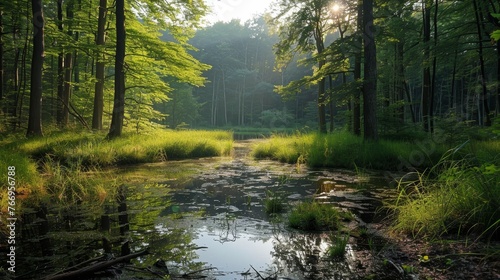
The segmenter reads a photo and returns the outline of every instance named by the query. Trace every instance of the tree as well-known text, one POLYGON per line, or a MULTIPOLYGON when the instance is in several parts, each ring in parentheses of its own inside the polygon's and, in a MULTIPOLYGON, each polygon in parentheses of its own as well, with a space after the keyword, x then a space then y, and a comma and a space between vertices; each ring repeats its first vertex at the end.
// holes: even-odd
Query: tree
POLYGON ((125 22, 125 6, 124 0, 116 0, 116 44, 115 67, 115 88, 113 108, 111 124, 108 136, 111 139, 121 136, 123 127, 123 122, 125 111, 125 64, 125 43, 126 39, 125 22))
MULTIPOLYGON (((274 21, 279 27, 280 40, 275 47, 278 59, 285 62, 290 60, 294 53, 307 53, 315 49, 317 68, 319 73, 326 64, 326 59, 322 54, 325 49, 324 37, 332 30, 329 20, 330 1, 326 0, 309 0, 305 1, 291 0, 281 0, 279 4, 279 12, 274 21)), ((319 75, 311 82, 318 83, 318 93, 317 97, 319 129, 321 133, 326 133, 326 112, 325 107, 326 103, 325 86, 326 76, 319 75)))
POLYGON ((478 39, 478 53, 479 57, 480 69, 479 75, 481 86, 481 96, 480 100, 482 101, 480 107, 480 117, 485 119, 482 123, 485 126, 491 126, 492 124, 489 107, 487 95, 487 86, 485 65, 483 51, 483 23, 482 7, 479 6, 477 0, 473 0, 473 5, 475 13, 477 31, 478 39))
POLYGON ((31 88, 30 99, 29 116, 27 134, 28 137, 35 136, 42 136, 42 121, 41 117, 42 107, 42 72, 44 57, 44 26, 43 5, 42 0, 32 0, 33 30, 34 35, 33 38, 33 50, 31 72, 31 88))
POLYGON ((373 21, 373 0, 364 0, 363 3, 364 49, 364 76, 363 93, 364 129, 364 139, 371 140, 378 140, 377 121, 377 117, 376 113, 377 103, 376 93, 377 87, 377 70, 376 51, 375 36, 373 30, 374 26, 373 21))
MULTIPOLYGON (((97 130, 102 130, 102 121, 104 105, 104 90, 105 68, 104 56, 101 50, 97 51, 96 71, 96 75, 95 90, 93 111, 92 122, 92 129, 97 130)), ((97 47, 105 45, 105 29, 106 25, 107 5, 107 0, 100 0, 99 5, 98 26, 97 30, 96 43, 97 47)))

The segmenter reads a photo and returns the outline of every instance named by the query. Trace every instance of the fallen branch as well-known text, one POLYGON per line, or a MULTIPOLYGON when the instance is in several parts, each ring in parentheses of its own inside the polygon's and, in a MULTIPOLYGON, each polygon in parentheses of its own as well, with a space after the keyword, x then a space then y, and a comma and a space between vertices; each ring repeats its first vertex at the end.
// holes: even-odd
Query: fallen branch
POLYGON ((147 249, 142 251, 124 256, 122 256, 112 260, 101 262, 95 264, 75 271, 54 275, 48 276, 44 279, 47 280, 75 279, 77 278, 100 271, 104 269, 119 263, 127 261, 150 253, 148 251, 147 249))
POLYGON ((251 265, 250 264, 251 267, 257 274, 262 280, 265 280, 264 276, 263 278, 262 275, 251 265))
POLYGON ((209 270, 216 269, 212 267, 210 268, 206 268, 198 270, 192 272, 186 273, 181 276, 183 278, 188 278, 192 275, 197 273, 209 270))

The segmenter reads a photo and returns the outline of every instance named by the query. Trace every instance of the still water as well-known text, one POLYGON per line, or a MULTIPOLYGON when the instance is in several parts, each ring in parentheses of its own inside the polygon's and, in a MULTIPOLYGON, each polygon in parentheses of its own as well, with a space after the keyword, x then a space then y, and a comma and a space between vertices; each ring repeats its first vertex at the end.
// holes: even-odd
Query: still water
POLYGON ((390 195, 385 181, 375 174, 362 173, 343 170, 313 170, 301 165, 284 164, 267 160, 255 161, 247 155, 254 140, 236 141, 234 156, 230 158, 213 158, 209 159, 177 161, 128 167, 114 172, 127 183, 122 187, 124 197, 118 205, 106 205, 98 209, 84 209, 75 204, 73 211, 62 213, 55 204, 47 209, 45 217, 40 217, 35 210, 25 221, 23 239, 23 253, 30 257, 24 258, 22 275, 26 279, 38 279, 40 274, 46 275, 91 258, 105 255, 116 256, 124 252, 135 252, 148 248, 151 254, 134 259, 130 266, 115 266, 107 270, 106 274, 91 277, 97 278, 144 279, 158 279, 167 270, 159 271, 155 265, 159 260, 166 265, 171 276, 212 279, 332 279, 355 279, 359 276, 377 273, 373 244, 368 246, 351 235, 344 258, 333 260, 325 257, 334 235, 346 235, 358 228, 375 224, 383 217, 376 211, 381 205, 381 198, 390 195), (343 233, 329 233, 325 232, 307 233, 286 228, 286 214, 270 217, 265 214, 263 203, 268 191, 280 194, 288 207, 305 200, 316 199, 354 214, 354 221, 347 221, 343 233), (45 218, 49 222, 48 231, 39 237, 39 220, 45 218), (107 218, 110 222, 109 230, 103 229, 102 225, 107 218), (50 254, 42 248, 51 245, 50 254), (51 240, 43 246, 42 240, 51 240))

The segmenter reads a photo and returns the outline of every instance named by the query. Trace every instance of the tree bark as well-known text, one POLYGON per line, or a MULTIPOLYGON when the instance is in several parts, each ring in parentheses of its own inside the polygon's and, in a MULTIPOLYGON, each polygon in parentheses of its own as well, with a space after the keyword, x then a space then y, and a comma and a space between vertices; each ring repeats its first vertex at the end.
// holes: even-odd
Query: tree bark
POLYGON ((363 10, 364 42, 364 73, 363 96, 364 101, 363 105, 364 115, 364 140, 378 140, 377 121, 376 111, 377 103, 376 93, 377 85, 377 71, 376 50, 375 37, 372 28, 374 27, 373 18, 373 0, 363 0, 363 10))
POLYGON ((482 109, 484 119, 483 124, 485 126, 491 126, 491 122, 490 113, 487 96, 487 90, 484 60, 483 51, 482 31, 481 24, 482 18, 479 5, 478 5, 477 0, 473 0, 473 4, 475 12, 477 32, 478 32, 478 40, 479 48, 478 50, 480 66, 480 77, 481 89, 482 89, 480 98, 482 102, 482 109))
MULTIPOLYGON (((104 105, 104 91, 105 69, 104 56, 102 50, 99 50, 97 55, 96 70, 96 79, 95 88, 94 103, 92 123, 92 129, 97 130, 103 130, 102 121, 104 105)), ((100 0, 99 6, 98 27, 97 35, 96 39, 96 43, 98 47, 104 47, 105 43, 105 30, 107 10, 107 0, 100 0)))
MULTIPOLYGON (((1 101, 4 97, 4 61, 3 56, 4 50, 3 45, 4 47, 3 40, 3 10, 0 10, 0 99, 1 101)), ((3 108, 0 108, 0 113, 3 112, 3 108)))
POLYGON ((431 6, 429 0, 427 0, 423 9, 423 32, 424 54, 423 82, 422 89, 422 101, 421 106, 423 126, 424 131, 429 132, 430 130, 430 122, 431 114, 430 110, 431 94, 431 84, 430 59, 430 49, 429 45, 430 39, 431 6))
POLYGON ((44 21, 42 0, 32 0, 33 28, 34 35, 33 40, 33 50, 31 70, 31 88, 30 99, 29 116, 27 134, 28 137, 35 136, 43 136, 41 119, 42 105, 42 72, 44 57, 44 21))
MULTIPOLYGON (((57 70, 58 68, 57 77, 57 106, 56 121, 59 126, 63 123, 64 116, 63 118, 65 107, 62 101, 64 98, 64 54, 62 46, 59 46, 60 50, 58 57, 58 61, 57 70)), ((63 31, 63 13, 62 8, 63 0, 57 0, 57 22, 58 30, 61 34, 63 31)))
MULTIPOLYGON (((362 51, 362 47, 363 41, 362 43, 363 23, 363 9, 362 0, 358 0, 358 5, 357 31, 358 31, 360 35, 356 38, 357 42, 356 46, 360 47, 356 51, 355 55, 354 78, 355 82, 361 81, 361 69, 362 51)), ((360 89, 356 89, 354 92, 353 101, 353 118, 352 122, 353 128, 353 134, 360 136, 361 134, 361 120, 360 89)))
POLYGON ((117 35, 116 42, 115 77, 115 86, 114 103, 110 128, 108 135, 110 139, 121 136, 122 133, 125 108, 125 77, 124 73, 125 45, 126 36, 125 25, 124 0, 116 0, 116 31, 117 35))
MULTIPOLYGON (((59 125, 63 128, 67 126, 69 122, 69 102, 71 93, 72 85, 71 87, 72 76, 73 60, 73 56, 72 51, 68 50, 65 55, 64 62, 64 89, 62 97, 60 101, 63 103, 62 117, 60 121, 61 121, 59 125)), ((67 20, 70 21, 73 19, 73 10, 74 6, 73 4, 73 0, 70 0, 67 5, 66 14, 67 20)), ((68 23, 67 34, 70 39, 74 35, 71 27, 68 23)))

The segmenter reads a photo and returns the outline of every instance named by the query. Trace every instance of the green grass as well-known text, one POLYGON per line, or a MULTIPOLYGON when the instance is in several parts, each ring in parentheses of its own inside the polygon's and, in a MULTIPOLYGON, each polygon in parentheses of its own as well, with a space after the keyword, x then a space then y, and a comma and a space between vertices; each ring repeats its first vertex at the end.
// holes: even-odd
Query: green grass
MULTIPOLYGON (((231 132, 223 131, 182 131, 162 130, 158 129, 144 134, 125 133, 122 137, 112 140, 105 140, 106 133, 67 131, 48 132, 44 137, 26 138, 22 135, 10 135, 1 139, 0 158, 0 168, 2 172, 0 186, 4 189, 8 188, 7 171, 8 166, 15 166, 16 191, 21 194, 16 199, 16 210, 20 212, 21 206, 25 200, 29 200, 29 205, 34 206, 41 202, 46 203, 56 202, 70 205, 76 202, 99 201, 105 200, 114 189, 114 179, 104 178, 105 174, 100 168, 128 164, 157 162, 166 160, 230 155, 232 148, 233 141, 231 132)), ((7 193, 0 193, 0 211, 6 212, 8 204, 7 193)))
POLYGON ((81 132, 74 132, 68 131, 51 133, 44 137, 13 141, 7 146, 14 147, 22 153, 26 154, 36 159, 42 159, 49 156, 67 166, 78 165, 89 167, 104 167, 113 165, 156 162, 171 159, 182 159, 230 155, 233 141, 231 132, 221 131, 187 131, 155 130, 142 134, 127 133, 122 137, 112 140, 105 140, 105 134, 101 133, 81 132))
POLYGON ((16 183, 14 185, 16 192, 23 195, 16 199, 16 209, 20 208, 22 197, 31 193, 38 193, 43 192, 43 188, 41 186, 42 180, 37 170, 36 163, 24 155, 9 149, 2 149, 0 152, 0 163, 1 181, 0 186, 4 191, 0 192, 0 212, 6 212, 8 205, 7 189, 10 187, 8 178, 8 167, 11 166, 15 168, 13 176, 9 176, 15 180, 9 180, 16 183))
POLYGON ((297 134, 288 136, 284 135, 274 135, 266 141, 258 144, 253 148, 252 155, 256 158, 269 158, 289 163, 295 163, 300 159, 305 159, 308 166, 315 167, 337 167, 354 169, 358 167, 385 170, 402 170, 408 165, 422 169, 429 167, 437 163, 447 149, 444 145, 437 144, 430 140, 426 141, 422 140, 414 143, 407 141, 386 140, 382 139, 376 142, 365 141, 360 137, 347 132, 338 132, 331 134, 321 134, 317 133, 297 134))
POLYGON ((274 192, 267 190, 266 193, 266 197, 264 200, 264 209, 267 215, 277 214, 281 213, 285 211, 285 205, 286 201, 283 197, 279 192, 274 192))
POLYGON ((308 202, 302 202, 292 209, 288 217, 288 225, 292 228, 308 231, 332 230, 340 228, 340 220, 345 215, 336 209, 332 205, 324 204, 314 201, 310 201, 308 202))
MULTIPOLYGON (((417 236, 425 236, 433 238, 447 234, 469 235, 473 234, 478 237, 500 237, 500 160, 497 154, 487 154, 482 151, 477 155, 469 152, 479 147, 485 148, 485 143, 474 143, 448 152, 439 163, 426 173, 420 173, 418 181, 400 182, 399 186, 400 194, 397 200, 390 207, 395 210, 395 217, 394 230, 407 232, 417 236)), ((496 141, 492 148, 498 147, 496 141)), ((491 151, 492 147, 486 148, 491 151)))
POLYGON ((343 258, 345 256, 347 244, 349 239, 349 235, 341 236, 337 236, 339 235, 332 237, 332 243, 328 249, 327 253, 328 257, 332 258, 333 259, 343 258))

